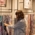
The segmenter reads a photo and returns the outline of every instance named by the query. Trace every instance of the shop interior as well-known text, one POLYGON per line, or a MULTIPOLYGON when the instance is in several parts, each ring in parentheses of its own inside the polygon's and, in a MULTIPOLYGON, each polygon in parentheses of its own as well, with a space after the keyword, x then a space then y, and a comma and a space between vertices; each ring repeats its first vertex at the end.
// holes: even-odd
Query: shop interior
MULTIPOLYGON (((15 22, 14 20, 15 20, 16 16, 15 16, 15 13, 17 10, 22 10, 24 14, 24 16, 26 21, 26 26, 28 26, 26 27, 26 35, 35 35, 35 30, 34 30, 35 28, 33 28, 33 26, 35 27, 35 24, 34 24, 35 23, 35 0, 0 0, 0 22, 2 22, 2 27, 4 27, 4 23, 6 21, 7 18, 9 20, 10 25, 14 25, 15 23, 14 23, 15 22), (2 2, 3 2, 3 3, 2 2), (33 21, 34 21, 34 22, 33 21), (32 24, 31 24, 32 23, 32 24), (33 24, 33 25, 32 24, 33 24), (31 26, 32 26, 32 27, 31 26), (31 28, 31 29, 30 29, 31 28), (33 28, 33 29, 32 28, 33 28), (34 31, 34 32, 33 32, 34 31)), ((9 33, 9 35, 14 35, 14 29, 11 29, 10 27, 9 28, 7 28, 7 31, 9 33), (9 30, 8 30, 9 29, 9 30)), ((3 33, 3 35, 7 33, 3 33)), ((0 27, 1 28, 1 26, 0 27)), ((4 32, 4 30, 3 31, 4 32)))

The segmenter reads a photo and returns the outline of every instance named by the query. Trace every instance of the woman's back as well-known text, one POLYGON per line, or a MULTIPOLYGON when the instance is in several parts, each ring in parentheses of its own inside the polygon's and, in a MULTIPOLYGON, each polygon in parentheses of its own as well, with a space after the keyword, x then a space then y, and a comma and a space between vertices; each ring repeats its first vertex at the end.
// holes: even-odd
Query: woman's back
POLYGON ((23 35, 24 34, 25 35, 26 33, 26 25, 24 20, 22 19, 16 23, 14 27, 15 27, 14 32, 15 35, 23 35))

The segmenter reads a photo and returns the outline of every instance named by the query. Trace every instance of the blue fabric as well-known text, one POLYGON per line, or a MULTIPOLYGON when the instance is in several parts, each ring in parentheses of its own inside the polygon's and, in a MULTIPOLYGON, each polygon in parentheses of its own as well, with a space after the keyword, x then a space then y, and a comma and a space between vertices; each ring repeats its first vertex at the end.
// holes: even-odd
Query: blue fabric
POLYGON ((14 35, 26 35, 26 25, 24 20, 23 19, 19 21, 13 26, 15 27, 11 27, 14 29, 14 35))

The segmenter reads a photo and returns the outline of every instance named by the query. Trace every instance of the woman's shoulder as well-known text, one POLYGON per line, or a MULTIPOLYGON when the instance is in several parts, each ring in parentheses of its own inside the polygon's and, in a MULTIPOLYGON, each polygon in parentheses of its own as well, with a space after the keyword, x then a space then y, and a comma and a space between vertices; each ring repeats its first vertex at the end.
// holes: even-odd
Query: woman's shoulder
POLYGON ((16 23, 25 23, 25 21, 26 20, 22 19, 21 20, 16 23))
POLYGON ((21 19, 20 22, 25 22, 25 19, 21 19))

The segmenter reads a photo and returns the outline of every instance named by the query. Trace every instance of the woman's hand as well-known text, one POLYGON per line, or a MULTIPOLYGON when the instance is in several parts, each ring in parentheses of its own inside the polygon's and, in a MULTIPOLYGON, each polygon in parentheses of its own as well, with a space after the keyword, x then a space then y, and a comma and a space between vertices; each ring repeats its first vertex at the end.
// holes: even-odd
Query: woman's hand
POLYGON ((9 24, 4 23, 5 26, 8 26, 9 24))

